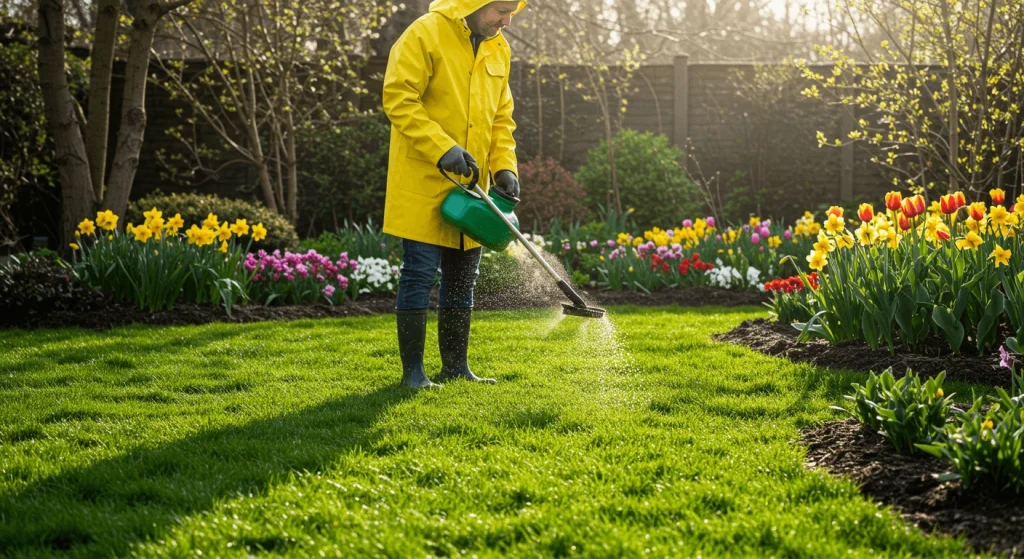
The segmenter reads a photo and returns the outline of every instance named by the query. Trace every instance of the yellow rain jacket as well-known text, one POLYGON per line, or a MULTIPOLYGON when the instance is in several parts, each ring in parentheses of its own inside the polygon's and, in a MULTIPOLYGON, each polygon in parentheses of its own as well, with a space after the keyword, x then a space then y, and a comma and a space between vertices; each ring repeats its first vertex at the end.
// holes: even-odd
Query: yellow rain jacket
MULTIPOLYGON (((446 247, 471 249, 480 246, 443 220, 439 209, 446 195, 456 186, 441 175, 437 163, 448 150, 458 144, 471 153, 481 168, 481 187, 489 190, 491 173, 507 169, 518 175, 514 141, 513 102, 508 82, 512 50, 501 33, 480 42, 475 57, 464 18, 493 0, 433 0, 429 12, 412 23, 391 49, 383 83, 383 108, 391 122, 389 164, 383 228, 384 232, 398 237, 446 247)), ((516 14, 525 7, 526 2, 520 2, 516 14)))

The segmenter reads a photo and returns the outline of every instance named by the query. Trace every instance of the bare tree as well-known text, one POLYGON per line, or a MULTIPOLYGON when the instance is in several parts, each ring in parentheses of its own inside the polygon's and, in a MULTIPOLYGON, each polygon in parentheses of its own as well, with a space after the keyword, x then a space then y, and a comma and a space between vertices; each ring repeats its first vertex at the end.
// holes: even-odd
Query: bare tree
MULTIPOLYGON (((37 23, 39 77, 49 130, 54 139, 63 201, 63 232, 65 240, 72 238, 78 221, 91 215, 97 206, 124 215, 138 161, 146 122, 145 91, 150 59, 150 52, 157 24, 164 15, 193 0, 138 0, 127 14, 131 27, 125 73, 121 120, 114 160, 107 186, 95 185, 90 153, 95 153, 98 159, 106 160, 106 127, 98 125, 88 126, 91 120, 109 121, 109 104, 98 102, 86 115, 71 93, 65 71, 65 37, 66 6, 64 0, 38 0, 37 23)), ((90 88, 90 99, 102 100, 109 97, 112 57, 105 60, 94 60, 90 88)), ((118 27, 108 25, 106 15, 98 20, 92 36, 98 45, 113 45, 117 40, 118 27)))
POLYGON ((177 160, 188 176, 215 175, 228 165, 243 164, 255 169, 264 204, 295 222, 298 218, 298 165, 296 141, 299 130, 317 123, 336 122, 359 111, 359 95, 367 93, 359 70, 369 40, 375 36, 375 29, 398 8, 391 3, 362 0, 329 1, 323 0, 246 0, 202 1, 173 20, 174 39, 182 46, 177 61, 158 60, 162 70, 159 82, 176 99, 184 101, 189 109, 181 111, 183 125, 169 131, 180 140, 186 154, 177 160), (214 132, 220 145, 213 149, 185 127, 203 127, 214 132), (204 61, 197 70, 179 61, 192 55, 204 61))

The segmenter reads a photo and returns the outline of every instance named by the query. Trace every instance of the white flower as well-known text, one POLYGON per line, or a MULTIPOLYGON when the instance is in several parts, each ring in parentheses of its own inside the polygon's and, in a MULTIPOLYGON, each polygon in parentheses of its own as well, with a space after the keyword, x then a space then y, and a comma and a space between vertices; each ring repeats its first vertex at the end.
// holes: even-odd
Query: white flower
POLYGON ((373 257, 367 258, 360 257, 356 259, 358 266, 352 275, 351 280, 369 285, 369 286, 360 288, 359 293, 370 293, 374 291, 383 289, 392 290, 393 282, 400 274, 399 268, 391 265, 387 260, 373 257))
POLYGON ((746 275, 746 280, 749 285, 761 285, 763 291, 763 286, 760 281, 760 271, 753 267, 748 267, 746 275))

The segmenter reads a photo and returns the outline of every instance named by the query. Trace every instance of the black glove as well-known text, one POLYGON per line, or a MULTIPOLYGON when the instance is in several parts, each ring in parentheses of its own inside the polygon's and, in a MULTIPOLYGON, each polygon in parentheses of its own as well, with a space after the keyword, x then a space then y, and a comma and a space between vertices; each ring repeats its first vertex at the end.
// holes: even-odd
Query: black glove
POLYGON ((472 155, 461 147, 456 145, 443 155, 438 163, 438 167, 450 173, 456 173, 462 176, 472 176, 471 166, 478 166, 472 155))
POLYGON ((501 170, 494 175, 495 187, 500 190, 508 196, 514 198, 519 198, 520 190, 520 185, 518 179, 514 173, 508 170, 501 170))

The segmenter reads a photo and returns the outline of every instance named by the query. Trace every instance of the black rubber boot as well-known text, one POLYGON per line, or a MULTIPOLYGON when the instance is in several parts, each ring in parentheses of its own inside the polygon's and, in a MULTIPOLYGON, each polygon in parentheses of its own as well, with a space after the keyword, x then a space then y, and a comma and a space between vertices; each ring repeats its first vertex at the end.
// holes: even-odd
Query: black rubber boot
POLYGON ((398 341, 403 371, 403 384, 417 389, 426 388, 441 388, 440 384, 434 383, 426 376, 423 365, 423 361, 427 316, 427 310, 400 310, 396 312, 398 341))
POLYGON ((468 349, 472 309, 438 309, 438 336, 442 367, 439 378, 446 380, 455 379, 461 379, 489 384, 495 384, 497 380, 489 378, 480 378, 473 374, 468 365, 468 349))

